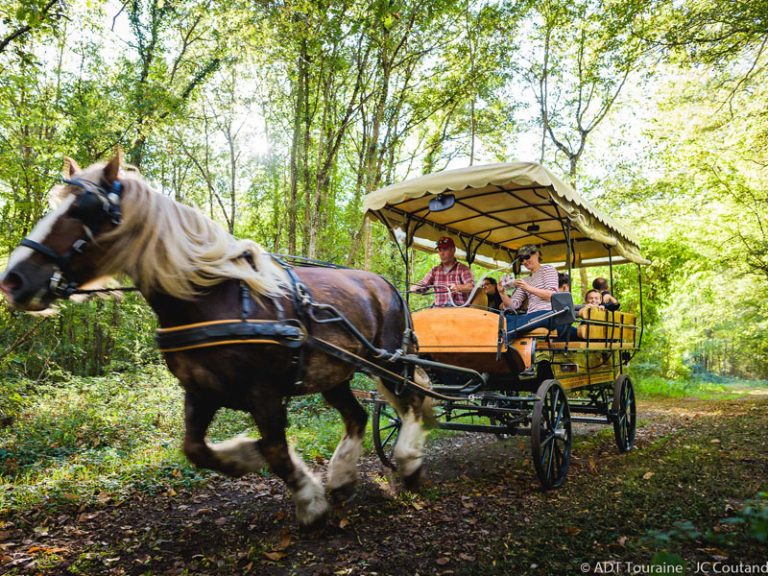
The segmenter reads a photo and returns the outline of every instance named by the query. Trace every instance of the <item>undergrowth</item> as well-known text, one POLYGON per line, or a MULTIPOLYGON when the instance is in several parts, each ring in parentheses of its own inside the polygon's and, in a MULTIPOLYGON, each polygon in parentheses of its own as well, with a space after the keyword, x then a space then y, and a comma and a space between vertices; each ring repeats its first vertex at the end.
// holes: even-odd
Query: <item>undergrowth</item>
MULTIPOLYGON (((120 500, 137 490, 152 494, 180 487, 191 487, 206 481, 211 472, 194 468, 180 451, 183 432, 183 391, 165 368, 149 368, 140 374, 116 374, 100 378, 69 377, 45 384, 21 381, 3 383, 2 424, 0 428, 0 517, 43 506, 73 508, 92 501, 105 499, 120 500)), ((343 424, 337 412, 328 409, 319 395, 294 399, 289 405, 289 440, 306 459, 321 462, 331 456, 343 433, 343 424)), ((241 434, 259 437, 250 417, 244 413, 223 409, 218 414, 208 433, 209 440, 218 441, 241 434)), ((371 450, 371 438, 366 435, 366 449, 371 450)))
POLYGON ((633 380, 638 394, 653 397, 686 398, 713 399, 731 399, 748 394, 752 391, 768 390, 768 382, 758 381, 745 381, 736 379, 712 381, 708 379, 674 380, 652 375, 634 375, 633 380))

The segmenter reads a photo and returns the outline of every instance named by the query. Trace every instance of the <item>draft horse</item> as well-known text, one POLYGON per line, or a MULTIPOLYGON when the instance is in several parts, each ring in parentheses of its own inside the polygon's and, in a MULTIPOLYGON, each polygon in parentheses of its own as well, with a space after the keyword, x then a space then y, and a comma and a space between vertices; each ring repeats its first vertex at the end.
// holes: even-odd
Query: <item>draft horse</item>
MULTIPOLYGON (((171 334, 182 326, 216 326, 234 318, 258 324, 285 317, 296 323, 300 307, 292 292, 296 281, 307 287, 313 301, 329 304, 346 317, 375 348, 394 351, 401 348, 409 311, 394 287, 378 275, 353 269, 299 268, 289 272, 252 241, 236 239, 199 212, 151 189, 138 173, 120 171, 120 154, 108 161, 81 170, 72 159, 65 160, 64 184, 52 188, 52 209, 14 251, 0 279, 0 288, 11 306, 28 311, 41 311, 78 290, 102 284, 117 273, 129 276, 157 315, 161 333, 171 334)), ((285 481, 295 501, 299 525, 307 529, 324 525, 329 507, 322 484, 286 442, 287 400, 291 395, 319 393, 342 415, 346 430, 328 466, 327 485, 331 496, 347 500, 355 484, 367 414, 352 394, 349 384, 356 367, 314 347, 288 347, 273 338, 216 341, 216 345, 182 346, 163 351, 166 364, 185 389, 185 421, 184 452, 193 464, 235 477, 267 467, 285 481), (221 406, 250 413, 262 437, 256 440, 240 436, 217 444, 206 441, 207 429, 221 406)), ((401 415, 402 428, 394 456, 407 486, 417 484, 422 472, 423 443, 423 396, 407 391, 396 396, 378 381, 379 386, 401 415)), ((371 352, 337 323, 319 323, 304 327, 318 337, 356 355, 370 359, 371 352)))

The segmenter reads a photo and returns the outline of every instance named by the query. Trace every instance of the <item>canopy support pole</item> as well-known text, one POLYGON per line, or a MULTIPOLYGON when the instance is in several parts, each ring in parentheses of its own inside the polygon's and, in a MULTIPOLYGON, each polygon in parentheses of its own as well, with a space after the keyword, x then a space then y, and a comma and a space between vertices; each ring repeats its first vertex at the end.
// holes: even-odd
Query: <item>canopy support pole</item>
POLYGON ((566 260, 567 270, 569 281, 569 292, 573 293, 572 292, 572 286, 573 282, 572 277, 572 254, 571 233, 571 229, 570 220, 566 217, 565 222, 564 231, 566 243, 566 260))
POLYGON ((644 316, 643 301, 642 278, 642 270, 640 264, 637 264, 638 275, 639 297, 640 326, 640 335, 638 344, 636 348, 642 348, 642 342, 644 331, 644 316))
POLYGON ((611 294, 615 294, 616 289, 615 289, 613 277, 613 268, 612 253, 612 249, 610 245, 608 245, 607 248, 609 264, 609 277, 610 283, 609 287, 610 287, 611 294))

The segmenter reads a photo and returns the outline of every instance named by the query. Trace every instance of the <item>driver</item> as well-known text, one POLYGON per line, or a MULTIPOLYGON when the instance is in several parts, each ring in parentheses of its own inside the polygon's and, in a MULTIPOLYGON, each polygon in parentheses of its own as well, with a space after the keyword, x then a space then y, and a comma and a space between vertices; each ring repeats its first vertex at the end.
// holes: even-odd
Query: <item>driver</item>
POLYGON ((440 264, 434 267, 418 282, 411 287, 411 292, 425 292, 429 286, 436 286, 434 306, 441 307, 454 305, 461 306, 466 302, 467 295, 474 288, 474 281, 472 273, 468 266, 457 261, 455 257, 456 246, 452 238, 444 236, 438 240, 436 246, 440 259, 440 264))

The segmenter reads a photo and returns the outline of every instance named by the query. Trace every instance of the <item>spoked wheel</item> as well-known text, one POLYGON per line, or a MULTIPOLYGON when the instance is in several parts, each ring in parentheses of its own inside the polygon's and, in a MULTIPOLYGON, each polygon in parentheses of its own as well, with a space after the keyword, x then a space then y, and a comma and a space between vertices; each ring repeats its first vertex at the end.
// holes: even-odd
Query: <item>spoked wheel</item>
POLYGON ((394 461, 394 449, 398 439, 402 423, 397 413, 388 403, 381 401, 377 401, 374 406, 372 426, 374 447, 382 463, 393 470, 397 468, 394 461))
POLYGON ((531 445, 533 460, 537 475, 544 489, 559 488, 564 482, 569 466, 572 442, 571 419, 567 398, 564 390, 557 380, 545 380, 538 389, 532 416, 531 445))
POLYGON ((629 376, 625 374, 621 374, 617 379, 614 385, 614 389, 612 409, 614 416, 613 423, 616 443, 620 452, 628 452, 633 447, 636 431, 636 406, 634 388, 629 376))

